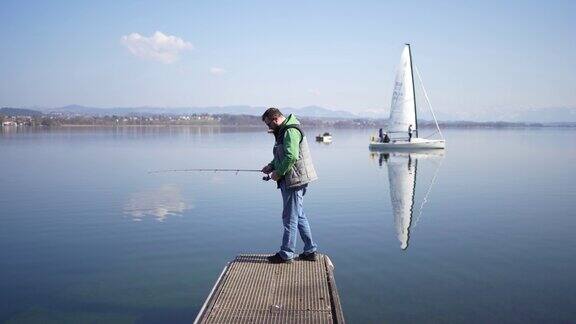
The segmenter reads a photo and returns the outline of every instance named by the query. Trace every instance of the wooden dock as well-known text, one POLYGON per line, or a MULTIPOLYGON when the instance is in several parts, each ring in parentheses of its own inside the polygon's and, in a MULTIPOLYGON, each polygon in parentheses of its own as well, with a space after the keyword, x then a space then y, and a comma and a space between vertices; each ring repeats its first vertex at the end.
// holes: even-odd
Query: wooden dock
POLYGON ((319 253, 317 262, 305 261, 295 261, 290 264, 272 264, 267 261, 267 255, 245 254, 238 256, 224 268, 197 317, 194 323, 345 323, 333 274, 333 265, 328 257, 319 253))

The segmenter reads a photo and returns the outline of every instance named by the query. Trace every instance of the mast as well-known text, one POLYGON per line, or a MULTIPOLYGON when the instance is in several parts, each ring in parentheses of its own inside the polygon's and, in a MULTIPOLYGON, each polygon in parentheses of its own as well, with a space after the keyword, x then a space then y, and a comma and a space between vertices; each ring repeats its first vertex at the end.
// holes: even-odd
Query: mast
POLYGON ((415 120, 415 125, 416 137, 418 137, 418 125, 417 116, 416 101, 416 97, 414 84, 414 80, 413 67, 411 51, 410 45, 411 44, 407 43, 404 45, 408 46, 409 55, 410 59, 411 76, 413 95, 414 106, 415 120))

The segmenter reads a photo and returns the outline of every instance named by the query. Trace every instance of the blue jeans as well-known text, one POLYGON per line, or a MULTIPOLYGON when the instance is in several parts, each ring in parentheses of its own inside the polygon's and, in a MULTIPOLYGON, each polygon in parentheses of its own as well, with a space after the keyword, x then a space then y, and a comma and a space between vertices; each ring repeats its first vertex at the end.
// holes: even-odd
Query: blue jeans
POLYGON ((297 233, 297 229, 304 243, 304 253, 316 252, 316 245, 313 241, 310 227, 306 216, 303 209, 303 197, 306 193, 307 185, 302 186, 295 188, 286 188, 284 179, 279 184, 283 200, 283 210, 282 217, 284 230, 281 249, 279 253, 284 260, 291 259, 295 256, 297 233))

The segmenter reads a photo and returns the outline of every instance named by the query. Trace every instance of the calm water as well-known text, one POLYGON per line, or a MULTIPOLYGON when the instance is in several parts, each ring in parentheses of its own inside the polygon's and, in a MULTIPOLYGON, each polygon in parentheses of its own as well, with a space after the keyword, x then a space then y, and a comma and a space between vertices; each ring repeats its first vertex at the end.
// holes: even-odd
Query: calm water
MULTIPOLYGON (((0 320, 11 323, 86 322, 190 323, 195 316, 224 265, 236 255, 245 252, 272 253, 278 250, 281 238, 280 195, 271 182, 262 182, 259 174, 193 173, 147 174, 148 170, 184 168, 259 168, 271 159, 272 137, 261 130, 244 131, 209 128, 128 128, 120 129, 61 129, 49 131, 3 131, 0 135, 0 320)), ((320 180, 310 186, 304 203, 319 249, 332 258, 345 316, 350 323, 375 322, 500 322, 515 323, 576 321, 576 130, 556 129, 512 130, 445 130, 448 146, 444 156, 414 155, 381 156, 368 152, 368 130, 333 130, 334 142, 330 145, 310 143, 320 180)))

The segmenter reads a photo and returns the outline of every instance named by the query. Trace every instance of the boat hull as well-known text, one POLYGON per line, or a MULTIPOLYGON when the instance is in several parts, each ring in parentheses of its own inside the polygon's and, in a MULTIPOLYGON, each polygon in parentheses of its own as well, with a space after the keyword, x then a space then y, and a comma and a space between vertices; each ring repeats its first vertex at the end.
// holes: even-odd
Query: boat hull
POLYGON ((388 143, 376 142, 372 141, 369 146, 369 149, 374 150, 403 150, 436 149, 445 149, 445 140, 432 140, 416 138, 411 141, 392 141, 388 143))
POLYGON ((317 136, 316 139, 317 142, 321 142, 328 143, 332 142, 332 136, 317 136))

